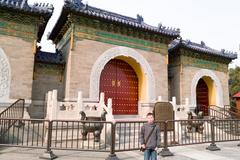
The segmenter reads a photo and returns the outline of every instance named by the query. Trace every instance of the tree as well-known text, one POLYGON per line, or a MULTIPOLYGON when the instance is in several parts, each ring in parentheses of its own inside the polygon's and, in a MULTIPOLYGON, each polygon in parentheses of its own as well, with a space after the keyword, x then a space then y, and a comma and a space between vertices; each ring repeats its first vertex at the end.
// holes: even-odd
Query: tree
POLYGON ((229 82, 230 98, 230 102, 231 106, 235 106, 234 107, 236 106, 235 101, 232 97, 238 92, 240 92, 240 67, 236 67, 235 69, 230 69, 229 72, 229 82))

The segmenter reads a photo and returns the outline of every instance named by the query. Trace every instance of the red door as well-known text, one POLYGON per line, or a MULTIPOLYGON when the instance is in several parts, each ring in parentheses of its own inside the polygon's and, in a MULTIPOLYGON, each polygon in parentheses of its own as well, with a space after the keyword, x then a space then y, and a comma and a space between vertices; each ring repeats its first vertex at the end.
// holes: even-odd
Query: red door
POLYGON ((106 64, 101 74, 100 81, 100 92, 104 92, 105 94, 105 102, 106 102, 108 98, 112 98, 113 112, 113 114, 118 115, 129 114, 133 115, 134 114, 138 114, 138 78, 135 72, 131 66, 127 63, 121 60, 115 59, 113 59, 106 64))
POLYGON ((196 94, 197 92, 196 96, 197 94, 197 107, 200 107, 197 109, 203 111, 205 117, 206 115, 207 117, 208 113, 209 100, 208 97, 208 87, 204 80, 202 79, 200 79, 197 85, 196 94))

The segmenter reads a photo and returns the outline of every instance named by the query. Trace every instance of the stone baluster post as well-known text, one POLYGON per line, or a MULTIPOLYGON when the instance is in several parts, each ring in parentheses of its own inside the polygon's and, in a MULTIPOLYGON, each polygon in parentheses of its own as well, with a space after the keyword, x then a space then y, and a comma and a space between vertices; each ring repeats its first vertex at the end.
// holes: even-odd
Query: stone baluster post
POLYGON ((57 90, 53 90, 52 93, 52 119, 55 120, 57 119, 57 114, 59 110, 58 107, 57 94, 57 90))
POLYGON ((101 105, 105 103, 104 100, 105 96, 103 92, 100 93, 100 98, 99 102, 101 105))
POLYGON ((162 96, 158 96, 158 97, 157 101, 160 102, 162 102, 162 96))
POLYGON ((106 112, 108 112, 106 118, 107 118, 107 122, 108 121, 114 122, 114 119, 112 111, 112 100, 113 99, 109 98, 108 97, 107 106, 108 111, 106 112))
POLYGON ((176 97, 172 97, 172 104, 175 111, 176 111, 176 97))
POLYGON ((49 91, 47 94, 48 98, 47 99, 47 117, 46 117, 48 120, 52 120, 53 115, 52 114, 52 91, 49 91))
POLYGON ((80 91, 78 92, 77 105, 77 111, 76 111, 79 115, 80 111, 84 111, 83 101, 82 92, 80 91))
POLYGON ((185 111, 189 111, 190 110, 189 105, 189 98, 185 98, 185 111))

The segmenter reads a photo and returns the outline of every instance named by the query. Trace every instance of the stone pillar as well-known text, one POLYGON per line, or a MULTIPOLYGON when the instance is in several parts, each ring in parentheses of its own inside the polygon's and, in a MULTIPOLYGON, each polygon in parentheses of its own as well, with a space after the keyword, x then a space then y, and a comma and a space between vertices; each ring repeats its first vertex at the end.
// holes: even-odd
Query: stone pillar
POLYGON ((46 119, 51 120, 52 120, 52 101, 51 103, 52 99, 52 91, 48 91, 47 96, 47 103, 46 101, 47 105, 46 103, 47 106, 46 111, 47 109, 46 118, 46 119))
POLYGON ((57 90, 53 90, 52 93, 52 117, 54 120, 58 118, 57 115, 58 109, 59 111, 58 107, 57 94, 57 90))
POLYGON ((176 97, 172 97, 172 104, 175 111, 176 109, 176 97))
POLYGON ((189 105, 189 99, 187 98, 185 98, 185 105, 189 105))
POLYGON ((189 98, 185 98, 185 110, 187 111, 191 110, 188 108, 190 108, 189 105, 189 98))
POLYGON ((156 101, 161 102, 162 100, 162 96, 158 96, 158 100, 156 101))
POLYGON ((109 113, 110 114, 112 114, 112 99, 110 98, 108 98, 107 105, 109 113))
POLYGON ((105 102, 104 101, 104 97, 105 97, 103 92, 100 93, 100 98, 99 102, 100 104, 104 104, 105 102))
POLYGON ((107 106, 108 111, 106 112, 108 112, 106 118, 107 121, 115 122, 112 111, 112 100, 113 99, 109 98, 108 97, 107 106))
POLYGON ((71 74, 71 63, 72 65, 71 60, 72 53, 70 52, 72 52, 70 49, 68 56, 67 62, 66 73, 65 89, 64 88, 65 92, 65 101, 69 101, 70 99, 70 88, 71 74))
POLYGON ((103 111, 105 105, 104 98, 104 93, 102 92, 100 93, 99 106, 97 108, 98 111, 101 112, 103 111))
MULTIPOLYGON (((107 109, 106 121, 109 121, 115 123, 115 122, 112 112, 112 99, 110 98, 108 98, 106 109, 107 109)), ((111 144, 111 139, 112 137, 111 136, 108 136, 104 139, 106 139, 106 143, 109 144, 111 144)), ((110 127, 109 128, 108 126, 106 135, 111 135, 112 133, 112 131, 110 127)))

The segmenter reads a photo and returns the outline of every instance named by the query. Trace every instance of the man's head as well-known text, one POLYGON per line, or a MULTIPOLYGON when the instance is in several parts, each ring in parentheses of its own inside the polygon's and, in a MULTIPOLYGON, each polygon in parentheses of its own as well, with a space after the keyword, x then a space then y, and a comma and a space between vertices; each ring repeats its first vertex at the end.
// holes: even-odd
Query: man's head
POLYGON ((153 113, 148 113, 147 115, 147 119, 148 123, 153 123, 154 122, 154 118, 153 113))

